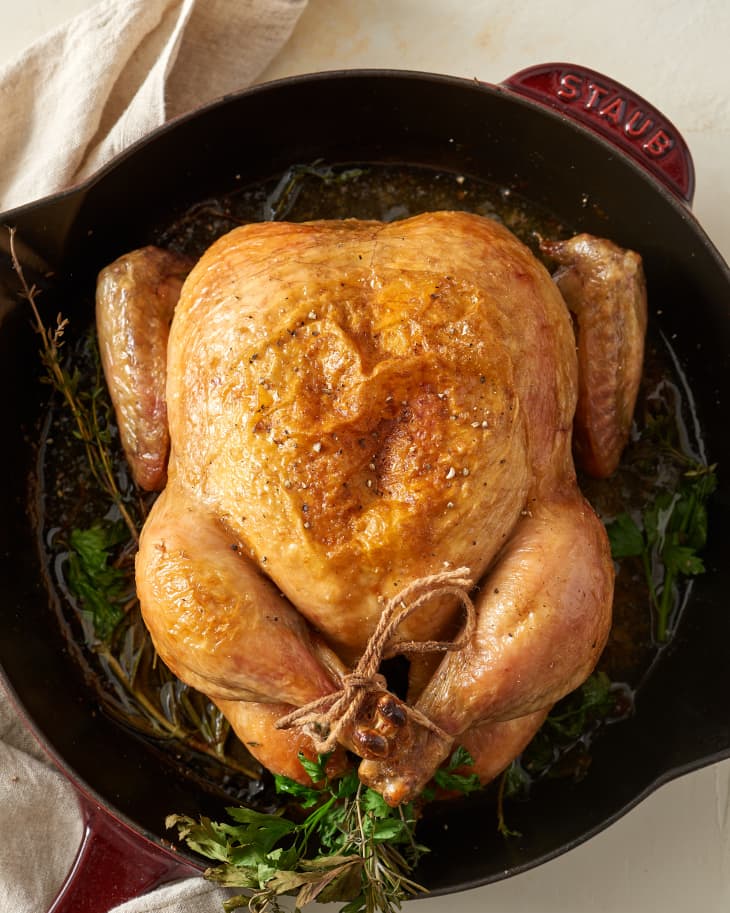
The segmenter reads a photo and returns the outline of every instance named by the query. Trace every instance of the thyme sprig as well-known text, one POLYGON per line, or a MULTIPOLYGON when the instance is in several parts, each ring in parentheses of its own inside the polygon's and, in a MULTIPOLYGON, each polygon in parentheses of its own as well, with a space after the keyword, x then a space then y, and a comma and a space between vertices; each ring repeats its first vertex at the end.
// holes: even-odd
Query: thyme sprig
POLYGON ((82 442, 90 470, 96 483, 115 505, 136 543, 139 535, 137 525, 131 515, 118 484, 109 447, 112 421, 111 406, 106 396, 98 352, 95 361, 95 380, 90 389, 82 388, 79 369, 69 370, 64 364, 63 353, 65 334, 69 321, 60 312, 57 316, 55 326, 46 327, 36 302, 41 290, 35 285, 27 282, 15 248, 15 227, 9 230, 9 246, 12 265, 21 285, 21 295, 30 304, 34 329, 41 340, 40 359, 46 373, 45 380, 62 396, 71 413, 75 425, 74 434, 82 442))

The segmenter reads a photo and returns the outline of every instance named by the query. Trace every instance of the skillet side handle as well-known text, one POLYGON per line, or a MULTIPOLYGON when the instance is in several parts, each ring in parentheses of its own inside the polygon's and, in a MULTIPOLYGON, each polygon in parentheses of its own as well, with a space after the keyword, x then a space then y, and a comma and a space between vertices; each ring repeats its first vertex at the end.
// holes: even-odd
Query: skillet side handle
POLYGON ((557 110, 611 142, 634 159, 670 190, 687 206, 691 206, 695 185, 694 165, 687 145, 675 127, 660 111, 628 88, 608 77, 579 65, 566 63, 548 63, 527 68, 508 78, 502 85, 509 90, 557 110))
POLYGON ((67 876, 48 913, 105 913, 115 906, 169 882, 202 874, 195 867, 133 831, 89 798, 80 794, 79 798, 84 824, 83 837, 76 857, 67 876))

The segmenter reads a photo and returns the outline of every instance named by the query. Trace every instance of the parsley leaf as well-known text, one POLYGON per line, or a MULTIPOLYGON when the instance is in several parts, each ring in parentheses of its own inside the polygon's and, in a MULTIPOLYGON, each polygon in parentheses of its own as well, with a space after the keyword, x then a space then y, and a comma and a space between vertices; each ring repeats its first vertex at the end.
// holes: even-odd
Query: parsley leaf
POLYGON ((475 773, 458 773, 459 768, 473 766, 474 760, 463 746, 458 746, 453 753, 447 765, 439 769, 434 776, 435 783, 440 787, 446 790, 459 792, 467 795, 483 788, 479 778, 475 773))
POLYGON ((103 642, 107 641, 124 615, 123 605, 129 589, 129 577, 125 572, 112 564, 113 551, 118 545, 127 541, 130 535, 121 521, 116 523, 97 522, 88 529, 75 529, 70 533, 67 573, 67 581, 70 589, 79 599, 87 617, 92 623, 94 636, 103 642))
POLYGON ((298 757, 300 763, 314 784, 324 782, 327 780, 326 767, 328 756, 323 755, 319 755, 316 762, 310 761, 300 752, 298 757))
POLYGON ((641 559, 656 619, 656 639, 660 642, 667 641, 672 613, 677 603, 677 579, 705 573, 704 563, 697 553, 706 545, 708 520, 706 503, 717 485, 716 467, 694 464, 684 473, 676 491, 662 491, 644 510, 638 523, 626 513, 622 514, 606 525, 614 559, 637 557, 641 559))
POLYGON ((255 846, 267 855, 281 839, 285 835, 292 833, 296 827, 291 821, 277 815, 261 813, 246 807, 234 807, 226 809, 232 819, 242 826, 234 830, 243 845, 255 846))
POLYGON ((309 808, 317 804, 321 801, 321 791, 309 786, 304 785, 293 779, 280 775, 275 775, 275 787, 278 794, 291 796, 296 799, 301 808, 309 808))
POLYGON ((590 722, 606 717, 614 706, 611 681, 603 671, 594 673, 577 689, 558 703, 549 714, 544 725, 566 741, 576 740, 583 734, 590 722))
POLYGON ((607 525, 607 531, 611 548, 612 558, 617 559, 628 557, 633 557, 641 555, 645 547, 644 535, 639 527, 629 515, 624 513, 620 515, 611 523, 607 525))

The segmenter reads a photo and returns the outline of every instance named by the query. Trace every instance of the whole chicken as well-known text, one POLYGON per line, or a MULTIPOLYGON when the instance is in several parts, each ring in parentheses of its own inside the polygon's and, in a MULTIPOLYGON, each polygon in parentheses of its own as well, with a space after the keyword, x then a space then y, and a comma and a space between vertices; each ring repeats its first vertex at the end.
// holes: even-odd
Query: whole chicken
POLYGON ((578 490, 573 459, 573 426, 577 404, 576 451, 595 475, 612 473, 626 440, 641 370, 647 304, 639 256, 591 236, 545 244, 545 253, 560 264, 555 280, 525 245, 494 220, 459 212, 434 212, 391 223, 356 220, 249 224, 214 242, 186 276, 177 305, 170 289, 191 266, 180 257, 148 247, 122 258, 101 274, 96 302, 102 357, 132 467, 145 488, 162 488, 142 532, 135 574, 143 615, 159 655, 178 677, 214 699, 244 743, 270 770, 305 779, 297 753, 314 754, 321 740, 334 733, 333 771, 358 754, 360 778, 395 805, 416 797, 458 743, 467 747, 483 782, 496 775, 524 748, 555 701, 580 684, 594 668, 610 628, 614 574, 604 527, 578 490), (377 668, 382 657, 409 655, 409 690, 397 697, 377 668), (427 592, 413 611, 403 612, 378 648, 384 615, 406 605, 420 586, 427 592), (157 433, 163 401, 170 435, 157 433), (373 662, 366 676, 360 661, 366 653, 373 662), (159 350, 167 347, 166 369, 160 370, 159 350), (332 706, 347 705, 336 720, 332 706))

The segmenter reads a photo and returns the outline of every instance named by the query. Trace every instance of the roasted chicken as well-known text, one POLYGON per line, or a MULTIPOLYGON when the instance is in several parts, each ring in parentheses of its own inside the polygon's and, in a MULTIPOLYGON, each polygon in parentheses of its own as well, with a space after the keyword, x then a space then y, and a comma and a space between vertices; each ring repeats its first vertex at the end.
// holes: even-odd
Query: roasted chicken
POLYGON ((576 454, 594 474, 610 474, 626 441, 640 374, 647 305, 639 258, 591 236, 544 246, 561 265, 556 282, 533 254, 499 223, 467 213, 435 212, 392 223, 357 220, 248 224, 218 239, 185 278, 169 331, 161 302, 187 265, 150 247, 123 257, 100 275, 97 308, 104 364, 125 442, 145 440, 139 484, 152 489, 164 487, 143 528, 135 572, 142 611, 159 656, 179 677, 215 700, 251 751, 271 770, 302 777, 296 753, 312 753, 337 722, 326 715, 337 694, 360 694, 337 728, 332 770, 342 770, 358 754, 360 777, 394 806, 417 796, 458 742, 467 746, 483 781, 492 778, 524 748, 553 704, 589 676, 607 639, 611 617, 613 570, 605 529, 578 489, 573 457, 573 425, 579 403, 576 454), (382 654, 411 656, 409 688, 398 698, 381 675, 362 679, 360 662, 382 620, 414 581, 438 579, 458 568, 468 577, 473 613, 464 613, 464 598, 439 588, 392 630, 382 654), (294 709, 310 707, 315 723, 279 725, 294 709), (132 293, 130 257, 145 279, 132 293), (148 404, 165 403, 170 445, 169 462, 163 410, 148 404), (436 642, 428 652, 412 653, 422 641, 436 642), (120 385, 119 364, 135 378, 120 385), (167 347, 166 369, 161 370, 158 353, 167 347))

